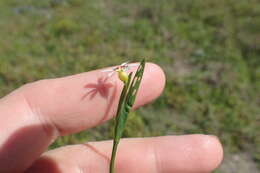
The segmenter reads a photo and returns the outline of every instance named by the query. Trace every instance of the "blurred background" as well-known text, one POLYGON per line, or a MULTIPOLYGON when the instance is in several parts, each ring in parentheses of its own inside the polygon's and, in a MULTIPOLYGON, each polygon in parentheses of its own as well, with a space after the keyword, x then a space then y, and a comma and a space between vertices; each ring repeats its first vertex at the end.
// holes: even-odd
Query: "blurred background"
MULTIPOLYGON (((260 150, 260 4, 259 0, 134 0, 0 0, 0 97, 26 83, 46 78, 54 78, 83 72, 112 65, 116 65, 128 60, 133 61, 139 61, 144 57, 149 61, 159 64, 167 74, 167 84, 164 92, 160 98, 151 104, 131 113, 124 136, 129 137, 136 137, 166 135, 178 135, 192 133, 201 133, 218 135, 223 144, 225 151, 225 158, 223 164, 215 173, 254 173, 259 172, 260 150)), ((99 127, 73 135, 59 138, 50 148, 87 141, 112 139, 113 135, 113 120, 99 127)))

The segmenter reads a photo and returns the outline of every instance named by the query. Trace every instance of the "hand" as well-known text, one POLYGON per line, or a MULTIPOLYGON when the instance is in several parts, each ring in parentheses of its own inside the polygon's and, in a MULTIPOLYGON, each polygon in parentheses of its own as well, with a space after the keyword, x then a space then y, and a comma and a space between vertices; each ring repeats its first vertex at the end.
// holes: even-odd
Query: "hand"
MULTIPOLYGON (((102 77, 105 75, 99 70, 89 72, 63 78, 43 80, 25 85, 0 100, 0 173, 19 173, 23 172, 32 173, 104 173, 109 171, 109 163, 112 145, 112 141, 94 142, 68 146, 45 152, 47 148, 58 136, 72 134, 98 125, 112 118, 115 114, 120 93, 123 84, 114 76, 108 79, 102 77)), ((125 139, 120 142, 116 160, 116 169, 118 173, 196 173, 205 173, 214 170, 221 162, 223 153, 221 145, 216 137, 203 135, 186 135, 184 136, 172 136, 148 138, 129 139, 125 139)), ((141 106, 153 100, 160 95, 164 87, 165 79, 164 74, 160 68, 156 65, 148 63, 145 70, 142 83, 136 101, 135 107, 141 106)))

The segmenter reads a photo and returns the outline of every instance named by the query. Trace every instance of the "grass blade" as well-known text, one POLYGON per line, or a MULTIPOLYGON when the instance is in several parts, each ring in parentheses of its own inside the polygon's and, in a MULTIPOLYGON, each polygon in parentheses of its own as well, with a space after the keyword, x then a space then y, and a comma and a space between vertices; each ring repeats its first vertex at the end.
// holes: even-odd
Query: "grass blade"
POLYGON ((129 77, 128 82, 124 84, 124 87, 121 94, 118 108, 117 112, 115 130, 114 138, 113 147, 110 165, 110 173, 115 173, 115 160, 117 148, 121 137, 122 137, 128 115, 135 101, 136 96, 141 82, 145 66, 145 60, 142 60, 142 61, 139 66, 133 79, 132 78, 132 73, 130 73, 129 77))

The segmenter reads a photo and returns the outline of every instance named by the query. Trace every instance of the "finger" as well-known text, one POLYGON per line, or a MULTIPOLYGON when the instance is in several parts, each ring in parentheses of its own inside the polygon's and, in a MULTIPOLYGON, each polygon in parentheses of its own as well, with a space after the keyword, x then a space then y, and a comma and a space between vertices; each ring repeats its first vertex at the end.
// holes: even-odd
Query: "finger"
MULTIPOLYGON (((12 165, 19 172, 23 169, 31 164, 34 159, 39 156, 58 135, 63 135, 80 131, 97 125, 109 119, 115 114, 122 86, 122 82, 118 80, 116 75, 110 78, 106 78, 106 73, 102 73, 101 70, 98 70, 89 72, 62 78, 54 79, 44 80, 26 85, 0 100, 0 129, 2 133, 0 137, 0 171, 5 172, 3 165, 8 168, 12 165), (22 158, 26 155, 26 159, 22 158), (15 162, 13 158, 16 158, 15 162)), ((165 78, 161 68, 154 64, 147 63, 140 89, 138 93, 135 106, 137 107, 147 103, 158 97, 164 88, 165 78)))
MULTIPOLYGON (((121 141, 116 159, 116 172, 125 173, 204 173, 213 171, 220 163, 222 161, 223 153, 222 147, 217 138, 215 137, 203 135, 187 135, 185 136, 172 136, 141 139, 126 139, 121 141)), ((104 142, 98 142, 68 146, 47 152, 38 160, 32 166, 27 173, 35 172, 42 173, 52 172, 55 173, 66 173, 75 172, 88 173, 92 172, 107 173, 109 169, 109 160, 111 153, 112 145, 112 141, 106 141, 104 142)))
MULTIPOLYGON (((80 130, 93 127, 101 123, 115 115, 120 94, 123 85, 121 81, 118 80, 117 74, 110 78, 106 78, 106 73, 103 73, 98 70, 90 72, 68 77, 52 80, 42 81, 25 87, 23 91, 29 105, 33 113, 42 117, 43 121, 47 121, 55 127, 61 135, 80 131, 80 130)), ((137 97, 136 106, 140 106, 151 101, 160 95, 164 87, 165 79, 163 72, 156 64, 147 64, 144 74, 141 87, 137 97)))

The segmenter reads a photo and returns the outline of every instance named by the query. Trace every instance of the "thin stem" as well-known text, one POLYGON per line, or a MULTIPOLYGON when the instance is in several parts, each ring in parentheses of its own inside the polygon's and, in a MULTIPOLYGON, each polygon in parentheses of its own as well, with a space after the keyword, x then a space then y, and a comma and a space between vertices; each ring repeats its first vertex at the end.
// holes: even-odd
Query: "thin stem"
POLYGON ((112 152, 110 164, 110 173, 115 173, 115 162, 116 154, 119 142, 124 130, 128 115, 134 103, 136 96, 138 90, 140 85, 144 70, 145 66, 145 60, 143 60, 139 66, 133 79, 132 81, 132 72, 128 77, 128 81, 124 81, 124 87, 121 93, 120 99, 119 101, 117 113, 116 117, 116 121, 114 135, 114 139, 112 152))
POLYGON ((112 154, 110 164, 110 173, 115 173, 115 163, 116 153, 119 142, 119 141, 114 140, 113 145, 112 154))
MULTIPOLYGON (((118 134, 117 136, 118 130, 118 125, 120 124, 118 124, 121 108, 122 110, 123 99, 124 101, 128 88, 129 84, 129 80, 126 84, 125 82, 124 85, 123 89, 121 93, 120 100, 118 106, 118 108, 116 118, 116 122, 114 131, 114 135, 113 146, 111 158, 110 165, 110 173, 115 173, 115 161, 116 153, 120 138, 117 138, 118 134)), ((130 74, 130 80, 132 75, 133 74, 130 74)))

